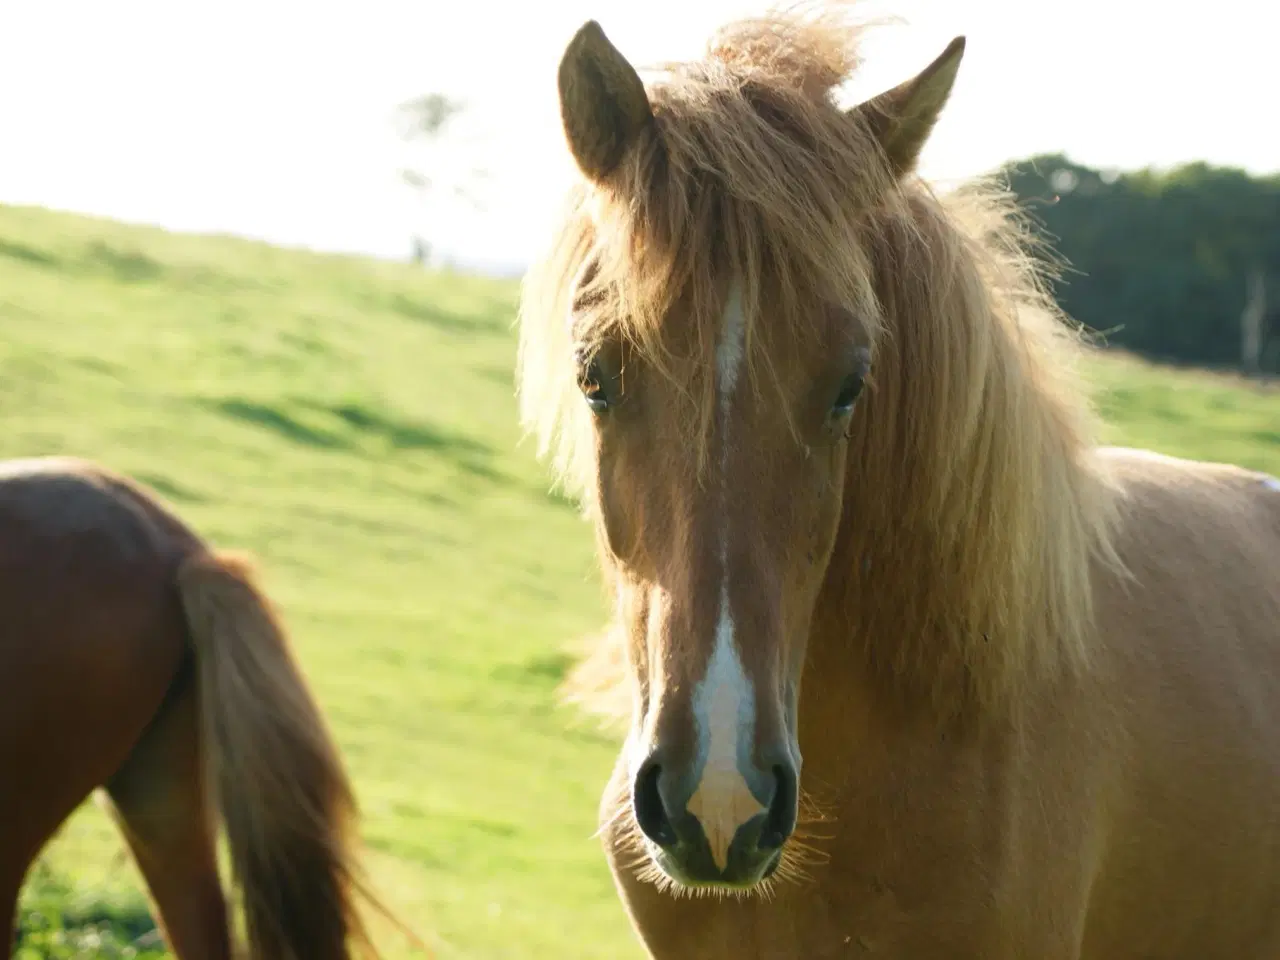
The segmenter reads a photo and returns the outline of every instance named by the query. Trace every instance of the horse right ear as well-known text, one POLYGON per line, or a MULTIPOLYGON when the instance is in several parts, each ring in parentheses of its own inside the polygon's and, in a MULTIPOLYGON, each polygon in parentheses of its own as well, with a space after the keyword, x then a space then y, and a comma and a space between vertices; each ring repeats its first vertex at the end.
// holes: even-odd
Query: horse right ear
POLYGON ((610 42, 597 22, 593 20, 582 25, 568 45, 559 64, 558 79, 562 123, 570 150, 580 170, 591 181, 601 183, 616 169, 629 148, 652 119, 652 109, 641 79, 633 67, 610 42))
POLYGON ((951 93, 965 49, 965 38, 961 36, 955 38, 937 58, 915 77, 855 107, 851 110, 865 117, 872 132, 880 144, 895 176, 901 176, 913 168, 951 93))

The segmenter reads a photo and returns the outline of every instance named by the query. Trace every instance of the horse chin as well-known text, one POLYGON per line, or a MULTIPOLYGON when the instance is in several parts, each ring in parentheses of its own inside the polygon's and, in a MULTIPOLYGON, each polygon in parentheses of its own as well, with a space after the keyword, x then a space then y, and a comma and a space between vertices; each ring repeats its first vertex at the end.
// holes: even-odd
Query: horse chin
POLYGON ((661 889, 676 896, 723 896, 744 898, 762 894, 767 888, 768 882, 777 872, 782 863, 783 851, 778 850, 757 868, 736 872, 720 871, 715 873, 689 870, 675 856, 646 840, 645 844, 653 870, 642 871, 642 877, 653 883, 661 889))

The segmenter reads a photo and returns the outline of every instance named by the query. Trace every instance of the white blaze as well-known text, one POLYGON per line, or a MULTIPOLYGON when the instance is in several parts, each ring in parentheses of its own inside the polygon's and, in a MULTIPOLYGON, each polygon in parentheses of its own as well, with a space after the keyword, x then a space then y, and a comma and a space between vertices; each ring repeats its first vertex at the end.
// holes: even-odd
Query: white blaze
MULTIPOLYGON (((722 578, 719 594, 719 610, 713 650, 705 675, 694 694, 693 708, 698 727, 699 755, 704 759, 701 780, 687 807, 700 821, 709 842, 714 861, 723 870, 732 838, 739 825, 761 810, 738 766, 740 752, 750 749, 754 724, 754 698, 739 654, 729 596, 728 573, 728 522, 727 496, 722 496, 719 531, 722 578)), ((745 345, 745 324, 739 287, 734 283, 727 303, 716 355, 719 410, 721 425, 721 473, 726 492, 731 479, 728 475, 728 415, 744 357, 745 345)))
MULTIPOLYGON (((727 420, 731 399, 735 389, 745 349, 745 324, 740 289, 735 282, 731 290, 722 324, 721 339, 717 347, 717 362, 719 409, 723 426, 727 420)), ((722 439, 726 444, 723 451, 727 458, 727 438, 722 430, 722 439)))

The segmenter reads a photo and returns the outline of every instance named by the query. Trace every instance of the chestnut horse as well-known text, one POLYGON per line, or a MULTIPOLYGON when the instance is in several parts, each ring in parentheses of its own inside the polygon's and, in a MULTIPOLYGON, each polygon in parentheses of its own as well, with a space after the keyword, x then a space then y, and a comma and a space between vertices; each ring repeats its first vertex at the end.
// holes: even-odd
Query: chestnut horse
POLYGON ((581 174, 549 252, 526 277, 518 376, 523 418, 593 521, 616 624, 574 679, 581 693, 624 684, 630 728, 602 805, 602 836, 621 897, 651 956, 684 960, 871 956, 909 960, 1196 960, 1280 957, 1280 486, 1258 472, 1097 446, 1093 411, 1072 370, 1086 346, 1050 301, 1023 227, 1001 191, 980 182, 940 197, 919 180, 915 162, 949 96, 965 46, 960 37, 915 78, 847 109, 834 94, 856 66, 861 29, 834 3, 726 25, 699 61, 669 65, 647 84, 591 21, 569 43, 558 72, 564 135, 581 174))
POLYGON ((180 960, 227 960, 233 955, 228 912, 217 869, 215 818, 223 822, 240 897, 250 960, 337 960, 374 952, 357 911, 357 895, 365 891, 354 852, 356 808, 339 754, 290 651, 283 629, 240 558, 211 551, 182 521, 137 485, 90 463, 64 457, 0 462, 0 775, 0 924, 12 932, 17 897, 28 867, 59 825, 100 785, 147 884, 168 944, 180 960))

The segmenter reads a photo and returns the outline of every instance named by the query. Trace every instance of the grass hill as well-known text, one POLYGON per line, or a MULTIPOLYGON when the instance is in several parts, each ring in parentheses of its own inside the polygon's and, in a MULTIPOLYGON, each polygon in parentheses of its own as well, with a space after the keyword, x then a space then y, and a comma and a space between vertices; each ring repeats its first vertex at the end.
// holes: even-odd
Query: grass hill
MULTIPOLYGON (((399 265, 289 251, 240 240, 184 236, 47 211, 0 206, 0 456, 72 453, 101 460, 150 484, 216 543, 254 550, 351 766, 362 802, 375 879, 395 907, 434 941, 440 957, 581 959, 639 957, 593 834, 596 801, 617 744, 553 699, 572 644, 599 625, 604 612, 587 531, 571 506, 546 492, 546 478, 517 432, 512 388, 514 284, 428 273, 399 265)), ((1224 377, 1162 369, 1122 358, 1102 357, 1091 365, 1113 441, 1254 466, 1280 474, 1280 395, 1224 377)), ((86 804, 37 865, 24 896, 25 958, 145 955, 151 925, 136 874, 103 814, 86 804)))

